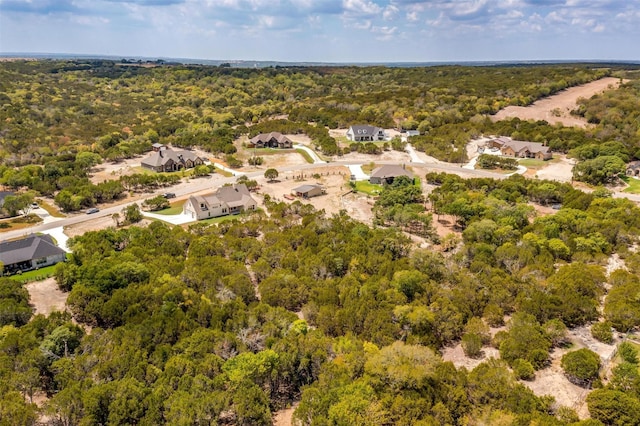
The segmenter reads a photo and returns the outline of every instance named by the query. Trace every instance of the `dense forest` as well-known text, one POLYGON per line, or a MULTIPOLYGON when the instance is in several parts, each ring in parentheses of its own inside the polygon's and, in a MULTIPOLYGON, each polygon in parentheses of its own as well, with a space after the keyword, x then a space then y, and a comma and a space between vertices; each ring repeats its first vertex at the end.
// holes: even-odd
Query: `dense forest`
MULTIPOLYGON (((53 425, 271 424, 275 412, 296 403, 294 423, 304 425, 640 425, 640 362, 634 333, 640 325, 639 207, 601 187, 585 193, 568 184, 514 176, 499 180, 430 173, 414 182, 404 178, 384 187, 376 198, 371 226, 355 221, 343 211, 332 216, 300 202, 282 203, 264 196, 263 210, 214 225, 170 226, 156 220, 146 227, 128 226, 86 233, 70 240, 71 256, 54 271, 59 288, 68 292, 68 312, 34 316, 23 284, 0 277, 0 425, 31 425, 42 419, 53 425), (570 382, 584 389, 590 419, 580 420, 577 410, 535 393, 525 384, 550 366, 553 351, 564 350, 560 367, 570 382), (587 348, 570 347, 569 332, 576 327, 587 327, 594 338, 607 344, 619 343, 614 364, 605 372, 601 357, 587 348), (493 347, 500 357, 486 359, 473 369, 459 368, 443 358, 443 350, 459 343, 467 357, 480 359, 487 348, 493 347), (453 219, 452 233, 440 237, 433 225, 442 215, 453 219), (606 268, 614 255, 624 266, 612 272, 606 268)), ((53 197, 63 210, 73 210, 120 198, 128 190, 174 184, 178 176, 136 175, 95 185, 87 179, 92 166, 142 153, 156 142, 203 149, 218 155, 233 155, 236 136, 274 130, 308 134, 317 148, 329 156, 343 153, 327 129, 362 123, 421 130, 424 135, 411 138, 412 145, 443 160, 458 161, 470 137, 489 133, 542 142, 579 160, 575 177, 597 185, 612 180, 625 162, 640 157, 640 84, 635 71, 579 65, 500 67, 361 68, 355 67, 241 69, 179 65, 148 67, 125 66, 111 61, 0 62, 0 185, 25 190, 53 197), (581 101, 574 114, 585 117, 593 127, 577 129, 515 119, 493 123, 485 116, 507 105, 527 105, 539 98, 604 76, 630 78, 618 89, 581 101)))
MULTIPOLYGON (((330 217, 302 203, 284 204, 265 199, 268 216, 261 212, 219 225, 193 225, 188 230, 155 222, 145 228, 108 229, 72 239, 73 258, 56 269, 57 285, 70 292, 68 306, 79 327, 67 313, 31 318, 25 290, 10 279, 0 281, 2 308, 0 343, 1 420, 13 424, 32 424, 38 412, 30 399, 43 391, 50 397, 43 410, 54 424, 270 424, 273 412, 299 399, 294 417, 302 424, 542 424, 559 425, 578 424, 574 410, 556 405, 551 397, 538 397, 520 382, 548 366, 550 350, 565 343, 568 328, 594 323, 592 333, 606 340, 612 329, 625 333, 640 325, 640 306, 635 295, 640 291, 640 254, 629 248, 638 240, 640 210, 629 200, 612 198, 607 191, 585 194, 566 184, 530 181, 518 176, 506 180, 462 179, 452 175, 430 174, 425 179, 438 185, 430 196, 434 213, 455 215, 463 234, 443 251, 416 248, 404 234, 391 228, 370 227, 341 214, 330 217), (468 356, 477 356, 486 344, 498 347, 501 360, 487 360, 469 372, 441 359, 439 350, 460 340, 468 356), (536 216, 530 202, 564 204, 555 215, 536 216), (627 268, 606 276, 603 266, 614 252, 623 258, 627 268), (488 328, 506 324, 506 328, 491 338, 488 328), (602 314, 598 308, 600 298, 608 292, 602 314)), ((579 424, 636 424, 640 421, 640 380, 636 347, 627 347, 629 361, 620 362, 607 382, 598 379, 599 357, 586 349, 562 358, 565 374, 578 384, 599 388, 587 398, 592 419, 579 424)), ((400 184, 379 198, 383 209, 393 197, 410 203, 415 201, 400 184)))

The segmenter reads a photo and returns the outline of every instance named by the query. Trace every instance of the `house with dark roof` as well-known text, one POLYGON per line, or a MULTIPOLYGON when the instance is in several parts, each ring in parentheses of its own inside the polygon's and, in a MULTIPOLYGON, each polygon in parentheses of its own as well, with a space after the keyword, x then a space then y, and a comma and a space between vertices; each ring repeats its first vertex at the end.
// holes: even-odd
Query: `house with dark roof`
POLYGON ((382 128, 377 127, 369 125, 352 125, 348 130, 346 134, 347 139, 354 142, 380 141, 384 141, 388 139, 386 134, 382 128))
POLYGON ((306 184, 292 189, 292 194, 298 197, 307 199, 313 197, 322 195, 326 192, 323 187, 319 185, 310 184, 306 184))
POLYGON ((293 143, 290 139, 278 132, 273 132, 266 134, 259 134, 249 140, 248 148, 273 148, 288 149, 293 147, 293 143))
POLYGON ((3 270, 0 271, 6 274, 12 274, 21 271, 26 271, 41 268, 65 261, 66 257, 66 252, 57 246, 50 235, 38 235, 32 234, 29 236, 19 240, 0 242, 0 262, 3 266, 3 270))
POLYGON ((199 220, 223 216, 233 214, 238 214, 244 211, 248 211, 255 210, 258 203, 254 200, 245 184, 236 184, 234 185, 220 187, 217 191, 209 194, 191 196, 185 203, 183 207, 183 213, 189 216, 193 219, 199 220))
POLYGON ((640 176, 640 161, 632 161, 627 164, 626 169, 626 175, 631 176, 640 176))
POLYGON ((5 198, 8 196, 12 196, 16 194, 15 193, 11 191, 0 191, 0 208, 3 206, 5 198))
POLYGON ((393 183, 394 179, 400 176, 405 176, 412 180, 414 179, 414 174, 410 171, 406 170, 404 166, 396 165, 383 165, 373 170, 370 176, 369 182, 373 184, 389 184, 393 183))
POLYGON ((508 137, 499 137, 488 142, 489 147, 498 148, 502 155, 517 158, 534 158, 542 160, 548 160, 552 158, 552 154, 548 147, 536 142, 520 141, 513 140, 508 137))
POLYGON ((184 150, 174 150, 168 147, 164 147, 154 151, 146 158, 141 161, 141 166, 148 169, 158 172, 169 172, 192 168, 196 166, 204 164, 204 159, 190 151, 184 150))

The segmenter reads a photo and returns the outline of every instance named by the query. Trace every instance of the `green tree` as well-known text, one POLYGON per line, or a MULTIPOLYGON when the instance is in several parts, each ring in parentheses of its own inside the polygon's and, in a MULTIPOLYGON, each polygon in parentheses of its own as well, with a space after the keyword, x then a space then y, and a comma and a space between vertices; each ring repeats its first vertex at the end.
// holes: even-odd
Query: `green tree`
POLYGON ((569 352, 562 357, 561 364, 566 376, 568 377, 570 381, 581 386, 590 387, 591 383, 597 378, 601 364, 599 356, 594 352, 584 348, 575 351, 569 352))
POLYGON ((122 212, 126 222, 130 224, 140 222, 143 218, 142 213, 138 204, 134 203, 124 208, 122 212))
POLYGON ((636 398, 628 394, 618 390, 605 389, 596 389, 587 396, 587 403, 590 415, 594 419, 600 421, 606 425, 622 426, 640 424, 640 401, 636 398))
POLYGON ((264 173, 264 177, 270 182, 272 182, 274 181, 278 178, 279 174, 277 170, 272 168, 268 168, 264 173))

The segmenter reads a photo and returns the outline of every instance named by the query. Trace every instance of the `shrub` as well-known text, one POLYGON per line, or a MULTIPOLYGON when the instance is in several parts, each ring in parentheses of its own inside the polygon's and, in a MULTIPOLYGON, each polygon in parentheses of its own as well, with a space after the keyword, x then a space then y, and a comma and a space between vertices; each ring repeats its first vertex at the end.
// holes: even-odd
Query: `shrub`
POLYGON ((604 343, 611 344, 613 341, 613 336, 611 324, 608 321, 595 323, 591 326, 591 335, 597 340, 604 343))
POLYGON ((638 364, 639 360, 638 359, 638 352, 635 346, 628 342, 622 342, 618 347, 618 352, 623 360, 632 364, 638 364))
POLYGON ((515 360, 512 364, 512 368, 515 375, 517 379, 524 380, 533 380, 535 376, 535 370, 531 363, 525 360, 519 358, 515 360))
POLYGON ((482 343, 482 339, 479 335, 472 333, 467 333, 462 337, 462 341, 461 345, 466 356, 473 358, 478 358, 481 354, 482 343))
POLYGON ((588 388, 593 380, 597 379, 599 370, 601 365, 599 356, 594 352, 588 349, 584 348, 579 350, 570 352, 566 354, 562 357, 561 364, 568 378, 573 383, 588 388))

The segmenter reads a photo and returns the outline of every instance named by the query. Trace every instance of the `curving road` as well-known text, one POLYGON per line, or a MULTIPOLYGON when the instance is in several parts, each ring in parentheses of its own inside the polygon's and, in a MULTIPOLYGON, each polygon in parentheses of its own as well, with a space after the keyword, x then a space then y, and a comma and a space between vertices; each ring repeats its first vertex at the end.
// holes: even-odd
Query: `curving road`
MULTIPOLYGON (((138 195, 136 200, 104 208, 95 214, 75 213, 66 218, 48 221, 29 228, 0 233, 0 241, 12 239, 34 233, 42 232, 58 228, 94 220, 99 217, 110 216, 116 213, 121 213, 122 209, 135 203, 140 204, 143 200, 166 192, 166 187, 156 191, 138 195)), ((462 165, 455 165, 448 163, 436 163, 408 162, 403 164, 416 168, 423 169, 423 174, 430 172, 443 172, 455 174, 468 178, 475 177, 486 177, 498 179, 506 179, 507 175, 481 170, 463 168, 462 165)), ((234 183, 238 177, 224 177, 218 174, 203 178, 190 179, 171 188, 178 198, 187 196, 194 193, 214 189, 227 183, 234 183)), ((344 166, 368 164, 369 162, 357 162, 344 160, 326 163, 297 165, 278 168, 280 172, 298 171, 326 167, 344 166)), ((640 195, 616 192, 613 197, 630 199, 635 202, 640 202, 640 195)), ((264 170, 257 170, 253 172, 242 173, 251 179, 264 176, 264 170)), ((377 164, 398 164, 398 161, 376 161, 377 164)))

